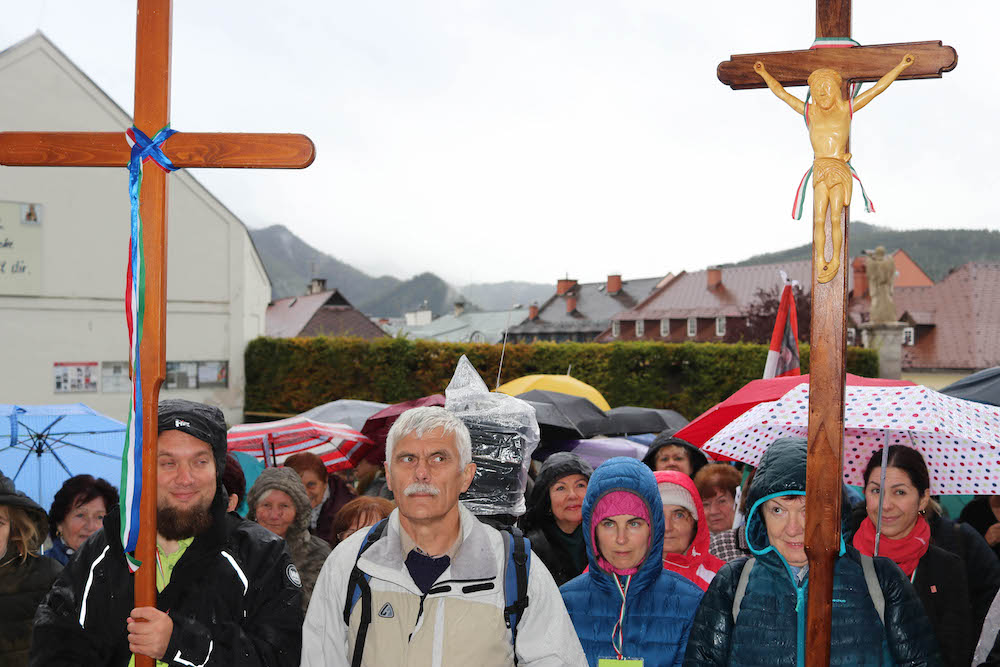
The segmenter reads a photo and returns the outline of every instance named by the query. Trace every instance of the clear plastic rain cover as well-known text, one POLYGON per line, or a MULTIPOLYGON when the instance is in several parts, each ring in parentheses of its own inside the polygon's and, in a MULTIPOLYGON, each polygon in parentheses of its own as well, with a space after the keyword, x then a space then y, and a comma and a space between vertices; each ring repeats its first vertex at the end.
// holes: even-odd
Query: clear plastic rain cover
POLYGON ((538 445, 540 436, 534 408, 524 401, 505 394, 490 392, 471 362, 463 355, 457 365, 455 373, 445 392, 447 409, 463 421, 471 432, 472 458, 477 467, 474 479, 468 491, 460 496, 464 504, 475 515, 493 515, 502 514, 520 516, 525 512, 524 492, 532 453, 538 445))

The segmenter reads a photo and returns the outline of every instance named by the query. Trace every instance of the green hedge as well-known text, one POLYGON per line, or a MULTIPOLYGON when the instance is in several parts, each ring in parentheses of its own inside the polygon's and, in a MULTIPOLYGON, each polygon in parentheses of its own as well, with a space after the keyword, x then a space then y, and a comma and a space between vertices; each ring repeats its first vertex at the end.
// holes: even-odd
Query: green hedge
MULTIPOLYGON (((463 344, 389 338, 369 341, 353 338, 320 337, 293 339, 258 338, 249 344, 245 355, 247 380, 245 410, 251 412, 298 413, 341 397, 394 403, 444 391, 462 354, 466 354, 490 388, 495 386, 501 345, 463 344)), ((572 376, 598 388, 612 406, 629 405, 673 409, 691 419, 762 374, 768 347, 752 344, 621 342, 610 344, 586 343, 559 343, 507 344, 501 382, 529 374, 565 374, 570 367, 572 376)), ((847 372, 874 378, 879 368, 876 351, 848 347, 847 372)), ((799 346, 803 372, 808 372, 809 345, 799 346)))

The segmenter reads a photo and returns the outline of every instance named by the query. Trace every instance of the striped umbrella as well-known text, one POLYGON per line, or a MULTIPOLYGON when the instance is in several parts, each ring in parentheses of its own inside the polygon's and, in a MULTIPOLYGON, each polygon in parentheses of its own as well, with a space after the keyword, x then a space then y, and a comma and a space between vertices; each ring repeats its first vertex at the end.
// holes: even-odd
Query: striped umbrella
POLYGON ((307 451, 320 456, 329 472, 353 468, 368 452, 373 446, 372 440, 347 425, 314 421, 300 416, 277 421, 235 426, 228 431, 228 450, 248 453, 264 462, 266 466, 281 466, 290 455, 307 451))

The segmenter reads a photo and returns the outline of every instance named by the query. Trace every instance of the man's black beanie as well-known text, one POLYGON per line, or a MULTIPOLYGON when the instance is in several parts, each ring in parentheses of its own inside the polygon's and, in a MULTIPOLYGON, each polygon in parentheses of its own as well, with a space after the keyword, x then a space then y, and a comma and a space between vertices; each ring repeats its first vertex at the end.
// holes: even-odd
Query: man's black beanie
POLYGON ((158 433, 170 430, 180 430, 210 445, 214 456, 217 479, 221 479, 226 467, 227 443, 227 430, 224 416, 220 408, 183 399, 169 399, 160 402, 158 409, 158 433))

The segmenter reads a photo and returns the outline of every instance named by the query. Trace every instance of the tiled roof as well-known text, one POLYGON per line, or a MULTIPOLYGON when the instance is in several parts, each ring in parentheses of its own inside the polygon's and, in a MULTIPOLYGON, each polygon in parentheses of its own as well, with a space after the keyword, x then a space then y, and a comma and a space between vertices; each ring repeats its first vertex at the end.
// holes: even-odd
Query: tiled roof
POLYGON ((377 325, 362 313, 351 306, 323 306, 314 315, 306 326, 298 335, 302 337, 319 336, 334 336, 357 337, 370 340, 372 339, 386 337, 386 333, 377 325))
POLYGON ((538 317, 534 320, 527 320, 510 329, 512 333, 530 334, 547 333, 592 331, 596 334, 604 330, 609 325, 611 317, 624 309, 631 308, 648 296, 663 278, 660 277, 622 281, 622 289, 613 294, 607 293, 607 282, 577 284, 564 295, 553 294, 539 309, 538 317), (576 298, 576 309, 572 312, 567 312, 567 300, 571 298, 576 298))
POLYGON ((683 272, 634 308, 621 311, 613 316, 613 320, 656 320, 668 318, 739 316, 747 305, 752 302, 758 289, 772 287, 781 283, 779 271, 784 270, 792 280, 797 280, 807 286, 811 280, 810 260, 754 266, 721 268, 721 284, 713 289, 708 288, 708 270, 692 272, 683 272))
POLYGON ((272 337, 289 337, 327 335, 332 336, 359 336, 365 338, 381 337, 385 335, 380 328, 353 307, 339 291, 335 289, 314 294, 281 299, 268 306, 266 317, 266 335, 272 337))
MULTIPOLYGON (((929 287, 904 287, 893 290, 897 313, 901 319, 914 325, 916 329, 915 345, 903 347, 903 367, 910 369, 980 369, 1000 364, 1000 264, 969 263, 954 270, 940 282, 929 287)), ((870 305, 869 298, 852 301, 849 311, 852 321, 856 324, 866 321, 870 305)))

